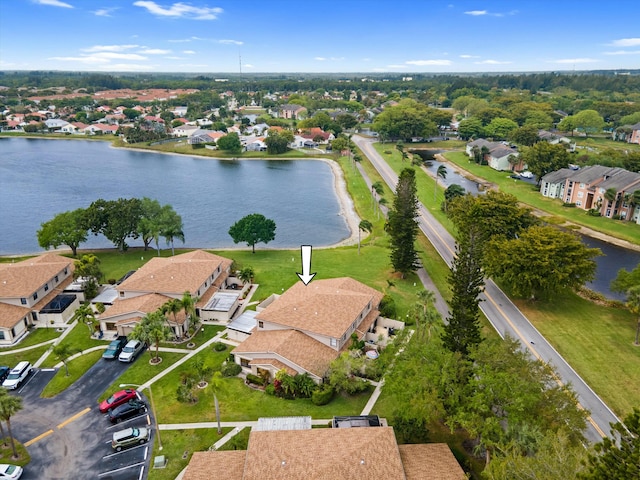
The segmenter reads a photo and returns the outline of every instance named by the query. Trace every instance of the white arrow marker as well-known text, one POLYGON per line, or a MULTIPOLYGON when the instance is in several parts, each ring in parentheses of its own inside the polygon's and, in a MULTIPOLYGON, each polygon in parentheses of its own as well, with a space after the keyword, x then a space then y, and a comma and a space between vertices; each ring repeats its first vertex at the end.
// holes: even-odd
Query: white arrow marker
POLYGON ((311 266, 312 246, 310 245, 302 245, 301 247, 302 269, 302 273, 296 273, 302 282, 306 285, 312 280, 316 273, 310 273, 311 266))

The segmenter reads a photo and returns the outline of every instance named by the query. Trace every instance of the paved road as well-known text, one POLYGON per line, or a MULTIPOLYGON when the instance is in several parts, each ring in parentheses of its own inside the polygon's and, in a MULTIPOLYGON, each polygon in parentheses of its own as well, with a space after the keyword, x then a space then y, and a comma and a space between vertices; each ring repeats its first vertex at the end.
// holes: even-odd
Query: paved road
MULTIPOLYGON (((486 279, 485 291, 481 297, 480 308, 496 330, 503 338, 508 335, 518 340, 524 349, 528 350, 535 358, 540 359, 554 366, 562 383, 571 385, 577 394, 581 406, 591 412, 585 434, 588 440, 595 443, 610 433, 610 424, 620 421, 615 415, 561 356, 546 340, 492 280, 486 279)), ((419 227, 448 265, 452 264, 455 252, 455 240, 422 204, 419 204, 419 227)), ((372 146, 373 140, 355 135, 351 138, 368 158, 388 185, 394 192, 398 177, 372 146)))

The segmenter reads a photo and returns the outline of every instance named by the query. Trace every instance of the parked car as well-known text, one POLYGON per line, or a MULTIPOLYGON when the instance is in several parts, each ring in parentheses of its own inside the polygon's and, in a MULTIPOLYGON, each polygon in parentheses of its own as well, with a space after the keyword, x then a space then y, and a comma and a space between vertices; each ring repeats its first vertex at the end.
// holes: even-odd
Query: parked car
POLYGON ((140 400, 136 390, 128 389, 124 389, 126 390, 121 390, 115 393, 107 399, 100 403, 99 408, 101 413, 106 413, 110 409, 114 408, 127 402, 130 400, 140 400))
POLYGON ((146 443, 149 439, 149 429, 145 428, 129 428, 113 433, 112 448, 118 452, 125 448, 135 445, 140 445, 146 443))
POLYGON ((127 419, 145 412, 147 408, 145 403, 139 400, 129 400, 128 402, 114 408, 108 410, 108 416, 111 423, 119 423, 127 419))
POLYGON ((0 464, 0 479, 7 479, 16 480, 22 477, 23 471, 22 467, 16 465, 8 464, 0 464))
POLYGON ((127 337, 121 336, 111 342, 101 357, 109 360, 113 360, 117 358, 121 352, 128 342, 127 337))
POLYGON ((31 363, 27 361, 23 361, 18 363, 9 373, 4 381, 3 380, 2 386, 8 389, 17 389, 28 376, 32 369, 31 363))
POLYGON ((520 176, 523 178, 531 179, 534 176, 532 172, 528 171, 522 171, 524 172, 520 172, 520 176))
POLYGON ((11 368, 7 366, 0 366, 0 382, 4 382, 4 381, 10 372, 11 368))
POLYGON ((121 352, 118 357, 119 361, 124 362, 133 362, 142 351, 144 348, 144 344, 138 340, 130 340, 125 346, 121 352))

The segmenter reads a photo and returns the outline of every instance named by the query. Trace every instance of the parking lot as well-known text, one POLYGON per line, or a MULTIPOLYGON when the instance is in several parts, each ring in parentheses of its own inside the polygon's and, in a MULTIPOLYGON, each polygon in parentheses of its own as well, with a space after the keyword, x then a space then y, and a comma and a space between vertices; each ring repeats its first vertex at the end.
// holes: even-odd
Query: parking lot
MULTIPOLYGON (((97 402, 108 386, 113 383, 130 365, 116 361, 106 361, 101 359, 82 377, 63 393, 51 399, 40 398, 40 393, 56 372, 52 369, 35 370, 21 387, 12 393, 23 397, 24 408, 11 419, 13 433, 27 448, 31 456, 31 461, 26 467, 22 478, 26 480, 37 479, 55 480, 60 479, 141 480, 147 477, 154 437, 153 431, 147 444, 134 446, 116 453, 111 446, 113 432, 130 427, 146 427, 153 424, 150 410, 113 426, 105 414, 100 413, 97 402)), ((143 395, 143 400, 149 404, 143 395)))

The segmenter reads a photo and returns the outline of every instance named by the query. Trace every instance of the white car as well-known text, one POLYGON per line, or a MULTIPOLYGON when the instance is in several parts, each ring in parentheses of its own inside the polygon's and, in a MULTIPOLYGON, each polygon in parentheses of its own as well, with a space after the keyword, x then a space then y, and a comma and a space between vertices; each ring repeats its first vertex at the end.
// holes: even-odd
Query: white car
POLYGON ((524 178, 529 178, 527 179, 533 178, 533 173, 528 171, 524 171, 520 173, 520 176, 524 178))
POLYGON ((6 464, 0 464, 0 479, 8 479, 15 480, 19 479, 22 475, 23 471, 22 467, 16 465, 6 464))
POLYGON ((143 343, 137 340, 130 340, 123 349, 119 355, 118 360, 122 362, 128 363, 133 362, 136 358, 142 351, 144 347, 143 343))

